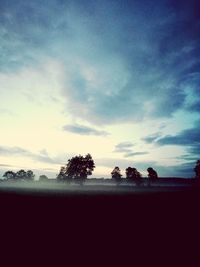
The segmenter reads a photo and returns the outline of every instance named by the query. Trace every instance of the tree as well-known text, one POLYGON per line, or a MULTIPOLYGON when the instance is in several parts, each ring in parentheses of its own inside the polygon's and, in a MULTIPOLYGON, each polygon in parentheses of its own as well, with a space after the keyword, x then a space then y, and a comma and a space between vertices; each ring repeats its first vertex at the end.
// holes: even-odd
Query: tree
POLYGON ((65 167, 61 167, 59 175, 58 174, 57 179, 62 180, 66 180, 75 179, 80 180, 82 181, 86 179, 88 175, 92 175, 92 171, 94 170, 95 166, 94 162, 91 155, 89 154, 88 153, 85 157, 81 156, 81 155, 73 157, 72 158, 68 160, 68 162, 65 167))
POLYGON ((58 174, 57 178, 59 181, 66 180, 67 176, 66 178, 66 167, 62 166, 61 166, 59 174, 58 174))
POLYGON ((195 173, 195 178, 198 178, 199 180, 200 176, 200 160, 197 160, 196 165, 194 169, 195 173))
POLYGON ((16 173, 12 171, 6 171, 3 176, 4 177, 7 179, 14 179, 16 177, 16 173))
POLYGON ((32 170, 28 170, 27 172, 24 170, 22 169, 16 172, 16 173, 12 171, 6 171, 3 176, 4 177, 7 179, 17 179, 15 180, 20 179, 33 180, 35 176, 32 170))
POLYGON ((133 181, 134 182, 138 185, 141 183, 142 179, 141 180, 142 176, 141 173, 137 171, 137 169, 136 168, 128 167, 126 170, 126 177, 129 181, 133 181))
POLYGON ((16 173, 16 179, 25 179, 26 177, 26 171, 25 171, 22 169, 20 170, 16 173))
POLYGON ((126 169, 126 178, 129 180, 133 180, 134 179, 134 175, 133 168, 129 167, 127 168, 126 169))
POLYGON ((121 181, 121 177, 122 177, 120 169, 118 166, 116 166, 111 173, 112 179, 116 179, 114 180, 117 182, 121 181))
POLYGON ((35 176, 32 170, 28 170, 26 173, 26 177, 25 178, 29 180, 33 180, 35 176))
POLYGON ((147 170, 148 172, 148 176, 151 181, 155 181, 158 177, 157 172, 151 167, 150 166, 147 170))
POLYGON ((41 181, 47 181, 48 179, 49 178, 45 175, 40 175, 39 177, 39 181, 43 182, 41 181))

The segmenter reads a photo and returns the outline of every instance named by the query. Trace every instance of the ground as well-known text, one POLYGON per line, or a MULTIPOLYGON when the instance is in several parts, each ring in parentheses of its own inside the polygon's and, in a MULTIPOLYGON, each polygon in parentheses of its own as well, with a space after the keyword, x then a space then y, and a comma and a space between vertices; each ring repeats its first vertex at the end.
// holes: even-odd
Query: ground
POLYGON ((148 179, 143 179, 142 183, 139 186, 134 183, 128 182, 124 179, 121 183, 116 184, 116 182, 110 179, 89 179, 85 181, 82 185, 79 183, 74 181, 70 183, 64 182, 59 182, 55 180, 49 180, 44 182, 36 181, 1 181, 0 186, 0 192, 30 193, 31 194, 50 194, 51 196, 57 194, 66 195, 70 194, 71 195, 87 194, 89 195, 98 194, 102 195, 109 194, 127 194, 146 193, 148 194, 158 192, 171 192, 186 191, 192 188, 197 188, 196 181, 195 179, 171 178, 161 178, 156 181, 149 184, 148 179))
MULTIPOLYGON (((0 218, 1 232, 15 238, 17 244, 22 243, 20 249, 24 254, 24 249, 30 250, 26 245, 31 240, 35 240, 35 251, 42 253, 46 246, 53 256, 55 249, 67 258, 73 250, 77 259, 81 257, 77 251, 84 251, 84 255, 89 258, 94 252, 98 261, 102 256, 114 249, 114 259, 119 255, 121 250, 125 251, 124 259, 129 255, 134 261, 139 252, 143 259, 149 260, 146 253, 150 252, 152 258, 162 252, 167 260, 172 253, 177 253, 177 247, 182 243, 186 248, 191 247, 192 242, 186 244, 186 237, 195 237, 199 227, 199 215, 200 189, 198 185, 191 184, 187 180, 176 182, 176 186, 164 180, 160 183, 156 183, 149 187, 146 185, 139 187, 125 183, 118 186, 111 181, 100 182, 88 181, 85 185, 58 183, 50 180, 46 183, 34 182, 0 182, 0 218)), ((14 244, 9 242, 9 247, 14 244)))

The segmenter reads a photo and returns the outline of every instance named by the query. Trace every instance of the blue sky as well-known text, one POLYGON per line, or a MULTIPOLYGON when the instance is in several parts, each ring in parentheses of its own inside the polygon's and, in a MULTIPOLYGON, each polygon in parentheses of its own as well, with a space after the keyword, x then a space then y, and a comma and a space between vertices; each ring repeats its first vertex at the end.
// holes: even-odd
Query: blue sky
POLYGON ((52 177, 58 172, 61 165, 67 162, 67 159, 73 155, 91 153, 97 165, 94 173, 95 177, 109 177, 112 169, 117 165, 122 169, 123 175, 125 167, 132 166, 138 168, 145 176, 147 167, 151 166, 156 168, 161 176, 193 176, 193 165, 200 156, 200 87, 200 10, 198 1, 174 1, 170 0, 150 1, 145 0, 121 1, 63 1, 50 0, 46 1, 0 1, 0 121, 1 125, 0 154, 0 165, 1 173, 8 169, 31 168, 38 174, 46 173, 52 177))

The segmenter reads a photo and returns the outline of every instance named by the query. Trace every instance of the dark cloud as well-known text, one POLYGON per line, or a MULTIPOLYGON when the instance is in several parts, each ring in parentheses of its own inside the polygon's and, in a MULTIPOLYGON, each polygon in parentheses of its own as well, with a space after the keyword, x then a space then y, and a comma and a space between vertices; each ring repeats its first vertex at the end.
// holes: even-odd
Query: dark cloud
MULTIPOLYGON (((188 5, 174 5, 169 1, 158 1, 146 8, 144 0, 140 5, 137 1, 133 1, 134 5, 125 5, 120 11, 120 19, 116 20, 118 11, 120 6, 116 5, 111 9, 105 4, 104 8, 108 7, 104 16, 97 7, 96 11, 95 18, 91 15, 86 23, 90 33, 94 33, 95 38, 90 39, 93 44, 94 54, 95 60, 99 63, 94 65, 94 68, 97 72, 98 77, 101 77, 101 88, 95 88, 94 82, 87 79, 80 67, 75 76, 71 76, 71 80, 66 81, 66 85, 64 89, 68 103, 71 108, 72 113, 76 116, 80 116, 94 123, 114 123, 117 121, 123 122, 143 119, 145 117, 170 117, 176 111, 185 107, 185 102, 191 94, 199 96, 199 92, 192 92, 188 85, 195 87, 191 74, 198 70, 200 65, 198 58, 200 54, 199 44, 200 29, 197 16, 193 17, 195 13, 195 2, 190 3, 190 7, 188 10, 188 5), (93 24, 93 28, 89 27, 89 23, 93 24), (115 60, 116 64, 109 64, 115 60), (93 42, 99 40, 99 44, 93 42), (183 80, 187 78, 187 84, 183 80), (97 54, 99 51, 100 57, 97 54), (76 108, 73 108, 74 103, 76 108), (82 100, 84 96, 84 103, 82 100)), ((198 106, 191 106, 193 111, 198 106)))
POLYGON ((150 135, 141 139, 142 140, 147 143, 152 143, 156 141, 161 135, 161 133, 156 133, 151 135, 150 135))
POLYGON ((194 171, 195 163, 197 161, 192 161, 194 162, 188 162, 181 164, 177 166, 173 166, 172 168, 174 173, 176 173, 177 176, 188 178, 193 178, 195 175, 194 171))
POLYGON ((184 87, 188 89, 188 92, 190 89, 190 93, 186 99, 184 105, 185 110, 189 111, 190 112, 195 112, 199 114, 200 108, 200 95, 199 91, 200 83, 200 73, 199 71, 200 67, 198 64, 197 68, 192 69, 191 72, 186 75, 187 76, 183 78, 182 83, 184 87))
POLYGON ((184 163, 171 166, 162 166, 158 164, 158 163, 153 166, 152 164, 152 167, 156 170, 157 170, 159 176, 162 177, 176 177, 189 178, 193 178, 194 176, 194 170, 193 170, 195 165, 191 162, 186 162, 188 163, 184 163))
POLYGON ((77 124, 71 125, 70 124, 68 125, 63 126, 63 130, 66 131, 81 135, 89 135, 102 136, 106 136, 110 134, 105 131, 97 130, 97 129, 82 125, 77 124))
POLYGON ((176 157, 176 159, 180 159, 185 161, 185 160, 189 162, 192 161, 194 161, 192 162, 196 161, 197 157, 195 156, 197 155, 186 154, 176 157))
POLYGON ((176 145, 185 147, 188 154, 178 157, 184 160, 195 160, 196 158, 200 158, 200 121, 196 121, 194 127, 187 129, 182 131, 176 135, 167 135, 163 137, 160 137, 160 133, 159 135, 156 134, 152 136, 148 136, 142 139, 144 140, 144 141, 148 143, 152 143, 159 146, 176 145))
POLYGON ((194 112, 198 112, 199 114, 200 110, 200 100, 196 100, 195 102, 187 107, 188 110, 194 112))
POLYGON ((160 138, 156 141, 156 144, 161 145, 175 145, 188 146, 192 146, 193 148, 200 145, 200 124, 200 120, 195 126, 195 127, 181 131, 179 134, 172 136, 174 135, 168 135, 164 137, 160 138))
POLYGON ((36 1, 24 2, 23 0, 19 0, 17 3, 13 1, 1 2, 0 13, 0 40, 1 44, 0 51, 1 55, 0 60, 0 71, 4 72, 15 71, 21 68, 37 63, 40 57, 46 55, 49 47, 52 42, 62 34, 64 34, 67 28, 66 21, 61 20, 57 17, 62 16, 63 18, 65 12, 62 5, 57 1, 46 1, 41 2, 37 0, 36 1))
POLYGON ((188 151, 190 154, 198 156, 199 159, 200 157, 200 142, 197 144, 195 144, 188 149, 188 151))
POLYGON ((199 99, 200 95, 199 89, 199 78, 194 80, 193 75, 199 76, 200 38, 200 31, 199 14, 197 1, 182 1, 160 0, 150 2, 145 0, 119 1, 59 1, 55 0, 45 1, 20 1, 1 1, 0 16, 0 68, 1 72, 15 71, 20 68, 40 62, 41 57, 53 57, 63 62, 65 74, 63 78, 62 92, 66 102, 67 110, 76 117, 80 117, 96 124, 139 121, 145 118, 164 117, 171 117, 177 110, 184 109, 199 113, 199 101, 190 102, 191 96, 195 99, 199 99))
POLYGON ((156 133, 152 135, 143 138, 141 139, 147 143, 153 143, 161 146, 162 145, 175 145, 188 146, 192 146, 191 151, 193 150, 193 152, 197 152, 198 148, 198 146, 200 143, 200 136, 199 132, 200 128, 200 120, 196 121, 193 127, 188 129, 186 129, 180 132, 176 135, 167 135, 163 137, 161 137, 161 133, 156 133))

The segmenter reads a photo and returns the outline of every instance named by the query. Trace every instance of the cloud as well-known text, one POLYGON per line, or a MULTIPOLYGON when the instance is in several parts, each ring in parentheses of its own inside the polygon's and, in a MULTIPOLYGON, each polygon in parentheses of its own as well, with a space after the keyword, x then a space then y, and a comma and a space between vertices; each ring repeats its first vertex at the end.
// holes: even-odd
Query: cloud
POLYGON ((189 165, 192 163, 189 161, 194 161, 199 158, 200 158, 200 136, 199 132, 200 126, 200 120, 197 120, 193 127, 182 131, 175 135, 167 135, 163 137, 160 137, 160 134, 156 134, 152 136, 143 138, 143 140, 147 142, 148 143, 153 143, 154 145, 161 146, 166 146, 170 145, 181 146, 185 147, 187 154, 182 155, 176 158, 183 160, 187 160, 189 165))
POLYGON ((129 142, 122 142, 118 144, 115 147, 115 148, 114 152, 121 153, 125 153, 124 156, 125 158, 132 157, 140 155, 144 155, 149 153, 147 152, 133 152, 132 148, 134 145, 133 143, 129 142))
POLYGON ((200 126, 200 120, 198 120, 193 124, 195 125, 191 128, 183 130, 177 134, 175 135, 167 135, 163 137, 161 137, 161 133, 156 133, 152 135, 147 136, 141 139, 143 140, 147 143, 153 143, 160 146, 169 145, 191 146, 193 151, 197 152, 195 146, 198 146, 200 143, 200 136, 199 132, 200 126))
MULTIPOLYGON (((151 5, 151 13, 149 7, 144 9, 139 5, 135 3, 134 10, 132 5, 128 9, 128 5, 120 11, 120 20, 116 20, 116 15, 119 10, 117 4, 114 8, 106 10, 106 21, 98 7, 95 14, 95 20, 92 15, 86 19, 84 27, 88 29, 85 39, 81 34, 81 40, 86 48, 87 43, 86 36, 90 42, 87 46, 92 46, 94 58, 82 58, 81 62, 76 62, 75 73, 66 78, 63 90, 69 108, 74 116, 78 116, 94 123, 109 123, 133 121, 138 121, 146 118, 159 117, 170 117, 176 111, 185 107, 186 100, 192 96, 199 96, 199 92, 192 90, 188 86, 193 88, 198 85, 198 82, 194 83, 191 74, 198 70, 200 64, 196 56, 200 54, 198 46, 199 36, 200 30, 196 26, 197 19, 191 19, 195 10, 193 2, 188 10, 186 5, 182 6, 176 5, 165 5, 163 1, 155 5, 151 5), (195 28, 192 32, 184 30, 189 25, 195 28), (97 30, 101 27, 101 31, 97 30)), ((76 25, 81 33, 83 16, 79 18, 76 25)))
POLYGON ((0 155, 7 155, 5 156, 9 155, 7 156, 12 155, 29 155, 30 153, 29 151, 19 147, 10 147, 0 146, 0 155))
POLYGON ((134 166, 139 169, 144 170, 145 170, 150 166, 155 166, 156 164, 156 162, 154 161, 149 161, 133 162, 133 161, 129 159, 115 158, 98 158, 95 160, 96 166, 101 166, 105 167, 114 168, 115 166, 119 166, 120 168, 125 169, 129 166, 134 166))
POLYGON ((59 164, 61 163, 61 159, 54 157, 56 158, 51 158, 48 154, 43 151, 39 153, 32 153, 31 151, 18 147, 10 147, 0 146, 0 155, 7 156, 8 156, 27 157, 32 159, 33 160, 46 163, 55 164, 59 164))
POLYGON ((127 153, 123 156, 127 158, 129 157, 132 157, 140 155, 145 155, 149 153, 150 152, 129 152, 131 153, 127 153))
POLYGON ((194 170, 195 164, 195 162, 186 162, 188 163, 179 164, 181 165, 174 166, 171 168, 175 174, 179 177, 192 178, 195 176, 194 170))
POLYGON ((194 145, 188 148, 188 152, 192 155, 196 156, 196 157, 200 158, 200 141, 197 145, 196 142, 194 145))
POLYGON ((66 131, 77 134, 82 135, 90 135, 101 136, 105 136, 109 135, 109 133, 105 131, 101 131, 94 128, 93 128, 86 126, 78 124, 75 124, 73 125, 70 124, 68 125, 63 126, 63 130, 66 131))
POLYGON ((200 136, 199 132, 200 126, 200 122, 199 120, 193 128, 192 128, 181 131, 179 134, 175 135, 168 135, 158 139, 156 142, 156 144, 161 145, 172 145, 191 146, 196 146, 200 145, 200 136))
POLYGON ((13 165, 5 164, 0 164, 0 167, 13 167, 13 165))
POLYGON ((195 154, 193 155, 187 154, 182 155, 175 158, 177 159, 180 159, 185 161, 186 159, 188 162, 193 161, 193 162, 196 161, 197 158, 195 154))
MULTIPOLYGON (((186 96, 184 105, 184 109, 190 112, 197 113, 199 113, 200 109, 200 93, 199 95, 200 78, 199 71, 195 68, 183 78, 182 83, 183 87, 189 92, 190 90, 190 93, 186 96)), ((199 70, 199 67, 198 68, 199 70)))
POLYGON ((151 135, 153 136, 143 138, 143 140, 147 142, 148 143, 153 143, 154 145, 163 146, 175 145, 176 146, 184 146, 187 154, 179 155, 181 156, 179 156, 175 158, 179 160, 186 161, 185 162, 176 166, 172 166, 171 169, 169 167, 165 170, 168 175, 176 175, 182 177, 193 177, 194 175, 194 171, 193 171, 195 164, 196 160, 200 158, 200 136, 199 132, 200 126, 200 122, 198 119, 194 125, 194 126, 188 129, 182 131, 175 135, 167 135, 163 137, 162 138, 160 134, 151 135))
POLYGON ((191 0, 188 5, 185 0, 182 5, 169 1, 162 0, 146 5, 146 1, 117 1, 114 5, 113 1, 84 1, 84 7, 82 1, 60 1, 52 0, 48 2, 48 6, 40 1, 27 2, 21 0, 7 4, 4 0, 1 4, 0 13, 0 67, 1 72, 15 72, 24 67, 35 65, 48 57, 55 58, 63 63, 64 67, 62 82, 62 95, 66 103, 66 111, 75 117, 79 117, 95 124, 108 124, 112 123, 140 121, 145 119, 172 116, 179 108, 199 112, 199 102, 191 100, 191 98, 198 99, 200 95, 199 90, 199 79, 193 77, 195 72, 198 77, 200 64, 198 59, 200 55, 199 41, 200 37, 199 21, 196 2, 191 0))
POLYGON ((131 148, 135 145, 133 143, 129 142, 122 142, 120 143, 115 146, 115 148, 114 152, 121 153, 127 152, 126 153, 133 151, 132 150, 131 148))
POLYGON ((159 133, 157 133, 147 136, 141 139, 145 142, 148 143, 152 143, 156 141, 161 135, 160 131, 159 133))
POLYGON ((187 107, 189 111, 196 112, 198 112, 199 114, 200 110, 200 100, 196 100, 195 103, 194 103, 187 107))
MULTIPOLYGON (((130 166, 130 167, 134 167, 143 174, 143 177, 147 176, 147 168, 151 166, 152 167, 157 171, 159 176, 162 177, 182 177, 189 178, 194 177, 194 173, 193 169, 195 164, 192 163, 192 162, 180 164, 172 166, 165 166, 161 165, 155 161, 141 161, 133 162, 132 160, 126 159, 114 158, 116 159, 106 158, 99 158, 95 160, 96 165, 99 166, 103 166, 111 169, 112 170, 115 166, 119 166, 121 170, 124 177, 125 177, 125 169, 130 166)), ((110 173, 109 172, 106 176, 111 177, 110 173)))
POLYGON ((48 7, 40 1, 36 1, 27 3, 21 0, 17 2, 1 3, 0 14, 0 43, 2 44, 0 48, 1 55, 0 62, 0 71, 4 72, 15 71, 21 68, 37 63, 41 57, 49 51, 49 47, 53 42, 53 40, 61 34, 60 29, 64 34, 64 26, 59 19, 59 15, 64 15, 64 11, 57 1, 48 1, 48 7))

